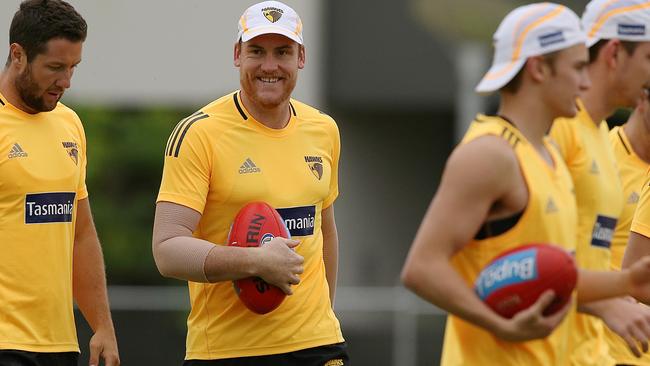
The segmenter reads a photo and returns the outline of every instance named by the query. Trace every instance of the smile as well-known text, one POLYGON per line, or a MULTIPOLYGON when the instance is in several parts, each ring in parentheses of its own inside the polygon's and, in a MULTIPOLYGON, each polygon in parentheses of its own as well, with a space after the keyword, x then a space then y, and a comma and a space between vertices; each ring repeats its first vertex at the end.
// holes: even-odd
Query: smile
POLYGON ((265 83, 275 83, 279 81, 280 79, 281 78, 273 77, 258 77, 258 81, 259 80, 265 83))

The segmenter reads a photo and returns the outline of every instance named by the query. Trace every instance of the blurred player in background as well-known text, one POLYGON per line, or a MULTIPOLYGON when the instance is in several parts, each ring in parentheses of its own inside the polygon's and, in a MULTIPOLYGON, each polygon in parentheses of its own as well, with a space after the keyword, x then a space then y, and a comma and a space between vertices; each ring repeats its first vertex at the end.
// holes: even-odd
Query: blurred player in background
MULTIPOLYGON (((650 102, 647 95, 643 95, 639 100, 636 108, 626 123, 622 126, 613 128, 608 136, 613 147, 618 169, 622 183, 625 201, 623 210, 618 221, 611 247, 611 270, 620 270, 624 254, 630 233, 631 224, 650 163, 650 102)), ((605 334, 609 347, 609 353, 618 364, 633 365, 650 365, 650 354, 646 353, 639 359, 631 354, 626 343, 616 334, 606 327, 605 334)), ((644 315, 648 311, 646 305, 640 304, 634 304, 643 308, 637 311, 632 311, 631 314, 639 314, 637 322, 648 323, 644 315)))
MULTIPOLYGON (((402 273, 404 284, 425 299, 449 312, 443 349, 442 365, 563 365, 569 360, 570 351, 567 347, 570 327, 563 317, 575 309, 570 304, 556 314, 546 317, 541 313, 554 300, 552 291, 545 292, 534 305, 509 319, 503 318, 486 306, 472 289, 475 279, 482 268, 499 253, 529 243, 555 243, 570 251, 575 250, 577 215, 571 176, 559 153, 545 136, 556 117, 574 117, 578 111, 574 100, 591 85, 586 70, 588 55, 578 17, 565 6, 549 3, 539 3, 519 7, 505 17, 494 36, 495 55, 493 65, 476 89, 483 94, 499 90, 501 98, 497 116, 477 116, 462 142, 449 158, 439 187, 417 234, 402 273)), ((615 273, 580 272, 578 284, 578 302, 586 302, 631 292, 639 297, 647 295, 648 259, 644 259, 631 270, 615 273)))
POLYGON ((307 105, 290 98, 300 70, 306 64, 301 20, 293 9, 278 1, 266 1, 247 8, 239 22, 239 36, 234 48, 234 64, 239 68, 241 90, 227 95, 211 103, 178 124, 169 139, 154 225, 153 252, 158 268, 163 275, 189 281, 191 312, 189 316, 185 365, 319 365, 349 365, 348 356, 338 321, 333 311, 338 263, 338 242, 333 205, 338 193, 338 166, 340 147, 338 128, 332 118, 307 105), (294 240, 276 238, 259 248, 225 247, 230 226, 239 209, 251 201, 264 201, 279 210, 294 240), (264 315, 253 314, 238 298, 230 281, 257 275, 290 295, 276 310, 264 315))
MULTIPOLYGON (((587 35, 590 58, 588 70, 592 85, 578 100, 579 111, 575 117, 557 119, 551 131, 551 136, 556 143, 568 167, 574 183, 578 210, 578 238, 575 258, 580 268, 591 270, 610 270, 611 254, 610 248, 617 221, 622 212, 624 204, 623 190, 618 174, 613 150, 609 142, 608 127, 604 119, 614 113, 617 108, 626 107, 633 108, 650 83, 650 32, 645 30, 650 24, 650 2, 637 0, 594 0, 588 4, 582 18, 583 28, 587 35)), ((608 347, 605 339, 603 322, 626 341, 632 352, 639 356, 638 340, 646 349, 650 331, 650 311, 639 307, 622 297, 608 300, 581 305, 571 320, 574 328, 571 333, 572 365, 612 365, 617 361, 608 355, 608 347)))
POLYGON ((0 224, 0 241, 2 248, 0 259, 0 366, 76 366, 79 352, 73 312, 73 297, 94 332, 90 342, 90 365, 99 365, 100 358, 109 366, 120 365, 114 329, 108 304, 103 256, 92 218, 85 181, 86 169, 86 141, 82 124, 75 112, 58 101, 70 86, 74 69, 81 61, 82 45, 86 38, 87 24, 71 5, 61 0, 29 0, 23 2, 13 18, 9 33, 9 55, 0 79, 0 224))

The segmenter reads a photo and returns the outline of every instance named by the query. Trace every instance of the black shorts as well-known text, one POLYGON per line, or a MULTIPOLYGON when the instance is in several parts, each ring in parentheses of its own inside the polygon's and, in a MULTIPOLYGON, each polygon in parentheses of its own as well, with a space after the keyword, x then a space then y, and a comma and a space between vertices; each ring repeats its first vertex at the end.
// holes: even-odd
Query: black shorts
POLYGON ((182 366, 280 366, 347 366, 351 365, 347 353, 347 347, 345 343, 339 343, 337 344, 329 345, 306 349, 287 353, 263 356, 259 356, 213 360, 186 360, 182 366))
POLYGON ((79 354, 75 352, 53 353, 48 353, 32 352, 16 350, 0 350, 0 365, 3 366, 77 366, 79 354))

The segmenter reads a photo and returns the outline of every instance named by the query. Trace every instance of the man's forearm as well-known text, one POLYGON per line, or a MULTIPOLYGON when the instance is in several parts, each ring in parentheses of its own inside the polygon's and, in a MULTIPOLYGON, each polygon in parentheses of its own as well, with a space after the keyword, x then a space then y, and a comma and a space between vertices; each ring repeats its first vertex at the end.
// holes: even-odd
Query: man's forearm
POLYGON ((73 254, 73 291, 74 297, 81 311, 91 327, 95 331, 99 328, 106 328, 113 329, 113 325, 108 302, 104 262, 101 248, 93 222, 88 201, 86 198, 78 202, 78 216, 76 224, 73 254))
POLYGON ((577 289, 577 300, 579 306, 595 301, 628 295, 629 290, 629 274, 625 271, 601 271, 579 270, 577 289))
POLYGON ((105 272, 102 253, 98 241, 89 240, 84 243, 76 242, 74 250, 73 279, 73 290, 75 299, 79 307, 90 326, 95 331, 99 328, 106 328, 113 329, 113 325, 108 301, 105 272))

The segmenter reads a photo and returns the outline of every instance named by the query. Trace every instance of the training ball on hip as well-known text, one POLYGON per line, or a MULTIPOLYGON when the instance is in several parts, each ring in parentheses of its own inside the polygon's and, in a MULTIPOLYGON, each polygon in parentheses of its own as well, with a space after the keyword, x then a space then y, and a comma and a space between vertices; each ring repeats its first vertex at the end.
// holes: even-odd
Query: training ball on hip
POLYGON ((475 290, 479 297, 491 308, 503 317, 510 318, 520 311, 526 309, 536 302, 541 294, 550 288, 554 291, 555 297, 551 304, 543 311, 543 315, 550 315, 561 309, 570 299, 577 280, 577 269, 573 257, 565 250, 558 246, 546 244, 528 244, 502 253, 491 261, 481 272, 475 284, 475 290))
MULTIPOLYGON (((228 245, 242 247, 256 247, 263 246, 275 237, 290 238, 290 234, 280 214, 271 206, 263 202, 253 202, 247 204, 239 211, 234 220, 228 238, 228 245)), ((266 314, 277 308, 287 295, 279 288, 266 282, 258 277, 250 277, 233 281, 235 290, 239 298, 248 309, 259 314, 266 314)))

